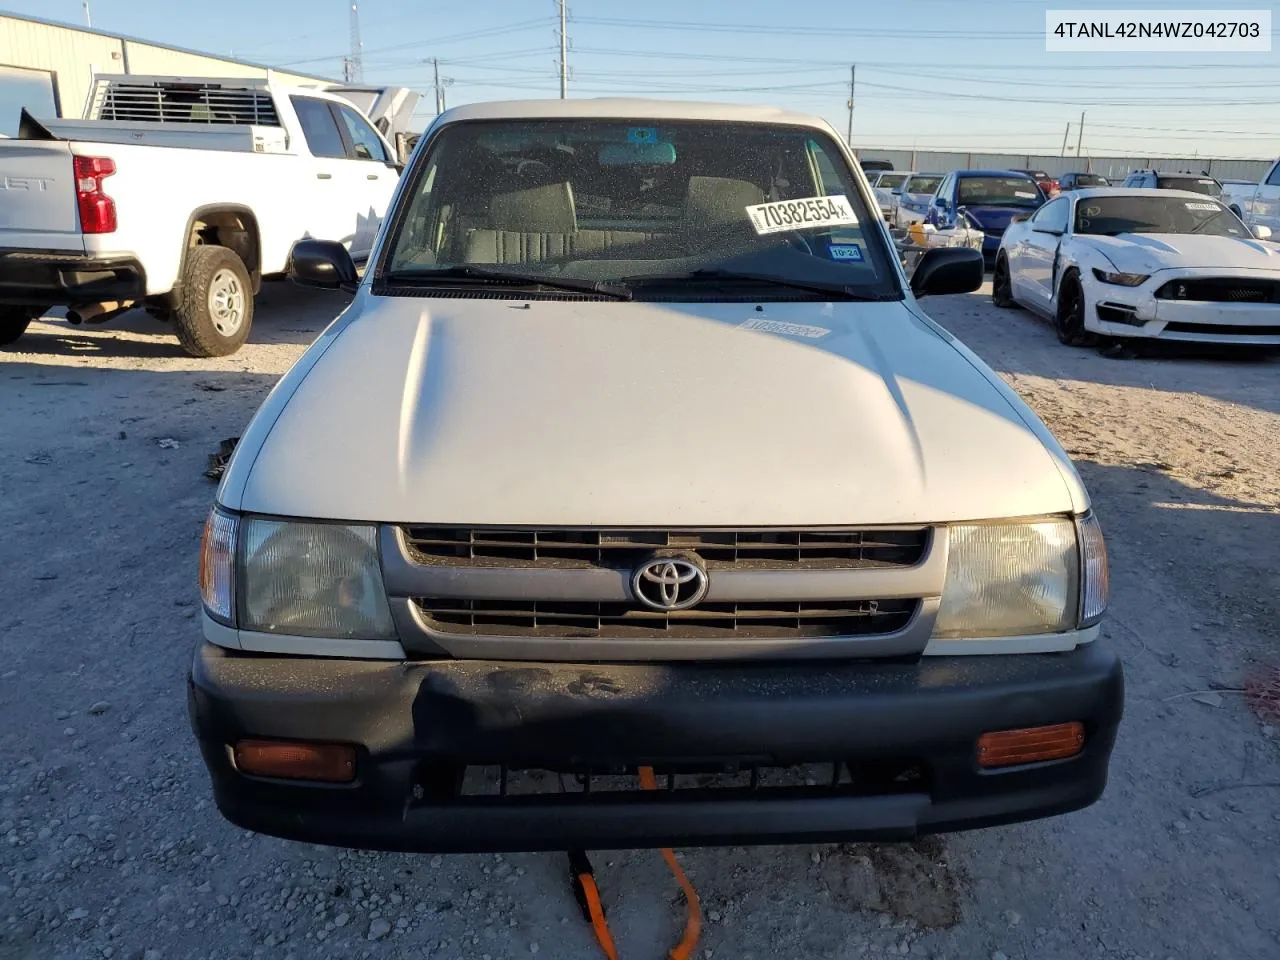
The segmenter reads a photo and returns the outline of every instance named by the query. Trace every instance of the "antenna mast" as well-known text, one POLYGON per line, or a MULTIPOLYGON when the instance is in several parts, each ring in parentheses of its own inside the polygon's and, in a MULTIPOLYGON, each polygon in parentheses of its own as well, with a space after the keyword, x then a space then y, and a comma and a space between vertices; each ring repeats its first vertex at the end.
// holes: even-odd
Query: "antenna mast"
POLYGON ((349 55, 344 61, 344 80, 349 83, 363 83, 362 46, 359 21, 358 4, 353 0, 350 7, 350 48, 349 55))

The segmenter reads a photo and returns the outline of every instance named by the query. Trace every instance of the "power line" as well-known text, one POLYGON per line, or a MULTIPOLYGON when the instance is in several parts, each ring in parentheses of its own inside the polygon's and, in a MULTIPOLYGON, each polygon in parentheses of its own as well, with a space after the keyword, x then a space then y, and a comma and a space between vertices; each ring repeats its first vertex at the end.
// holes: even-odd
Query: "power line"
POLYGON ((907 28, 875 29, 863 27, 789 27, 778 24, 742 24, 677 21, 656 21, 606 17, 581 17, 574 21, 582 24, 635 29, 674 30, 697 33, 713 32, 801 36, 821 36, 846 35, 925 39, 1025 39, 1044 36, 1042 31, 997 32, 979 31, 919 30, 907 28))
POLYGON ((1242 106, 1275 104, 1274 98, 1261 99, 1211 100, 1200 98, 1134 99, 1083 99, 1064 95, 1052 98, 1011 96, 985 93, 966 93, 883 84, 867 83, 864 87, 935 99, 962 99, 1039 104, 1103 106, 1242 106))
MULTIPOLYGON (((786 26, 779 24, 754 24, 652 20, 604 17, 582 17, 575 21, 583 24, 638 29, 673 30, 701 33, 710 32, 818 37, 837 35, 852 35, 859 38, 878 37, 920 40, 937 39, 948 40, 971 39, 987 41, 1038 39, 1044 36, 1043 30, 1021 31, 994 31, 986 29, 969 31, 904 28, 876 29, 863 26, 851 27, 824 26, 820 27, 786 26)), ((1272 36, 1280 32, 1273 29, 1272 36)))
MULTIPOLYGON (((530 29, 539 26, 544 26, 552 22, 553 18, 546 17, 508 25, 501 27, 489 28, 425 40, 417 40, 392 46, 365 51, 369 53, 381 53, 426 46, 502 35, 530 29)), ((276 66, 291 66, 337 59, 344 55, 321 56, 304 59, 278 62, 276 66)))
MULTIPOLYGON (((963 69, 970 71, 1015 71, 1020 73, 1039 70, 1062 71, 1085 70, 1096 72, 1107 70, 1139 70, 1144 72, 1156 70, 1175 70, 1183 71, 1201 69, 1221 70, 1242 69, 1254 72, 1264 69, 1280 69, 1280 63, 1240 63, 1237 54, 1233 63, 1155 64, 1000 64, 965 64, 963 69)), ((844 67, 848 61, 836 60, 819 60, 811 57, 794 58, 724 55, 663 51, 585 47, 576 47, 577 53, 619 57, 634 57, 646 59, 690 60, 712 62, 802 64, 814 66, 844 67)), ((912 63, 900 61, 860 61, 863 67, 910 68, 912 63)))

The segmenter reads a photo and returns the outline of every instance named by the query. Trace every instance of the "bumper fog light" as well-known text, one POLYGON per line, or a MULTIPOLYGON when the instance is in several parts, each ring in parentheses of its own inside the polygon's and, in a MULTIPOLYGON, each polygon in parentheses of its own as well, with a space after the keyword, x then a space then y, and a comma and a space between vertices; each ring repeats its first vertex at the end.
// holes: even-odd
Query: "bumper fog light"
POLYGON ((988 733, 981 736, 977 742, 978 763, 981 767, 991 768, 1066 758, 1076 755, 1082 750, 1084 742, 1083 725, 1079 722, 1066 723, 988 733))
POLYGON ((236 743, 232 751, 236 769, 242 773, 256 776, 335 783, 349 783, 355 779, 355 750, 352 746, 340 744, 318 744, 257 740, 244 740, 236 743))

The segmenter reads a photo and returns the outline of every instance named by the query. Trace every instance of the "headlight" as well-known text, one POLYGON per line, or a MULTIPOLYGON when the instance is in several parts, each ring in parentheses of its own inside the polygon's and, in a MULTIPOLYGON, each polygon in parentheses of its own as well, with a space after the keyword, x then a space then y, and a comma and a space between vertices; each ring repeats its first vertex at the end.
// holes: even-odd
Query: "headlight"
POLYGON ((1027 522, 1004 522, 952 525, 945 586, 933 635, 937 638, 971 638, 1047 634, 1074 629, 1078 624, 1080 568, 1075 521, 1067 517, 1027 522))
POLYGON ((272 520, 250 518, 242 521, 239 555, 239 625, 241 629, 288 634, 361 639, 391 638, 395 635, 376 551, 376 530, 373 526, 272 520))
POLYGON ((1103 271, 1096 267, 1092 269, 1095 278, 1104 283, 1134 287, 1144 283, 1150 275, 1132 273, 1114 272, 1103 271))
POLYGON ((201 590, 206 609, 212 618, 241 629, 283 634, 350 639, 383 639, 395 636, 378 560, 376 528, 370 525, 352 525, 236 517, 215 509, 207 522, 201 558, 201 590))

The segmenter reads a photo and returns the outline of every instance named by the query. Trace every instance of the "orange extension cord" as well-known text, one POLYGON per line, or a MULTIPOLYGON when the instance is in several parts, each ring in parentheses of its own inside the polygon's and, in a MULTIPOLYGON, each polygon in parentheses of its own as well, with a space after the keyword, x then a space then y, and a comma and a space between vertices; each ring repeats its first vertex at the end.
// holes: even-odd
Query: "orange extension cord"
MULTIPOLYGON (((686 898, 687 906, 686 926, 681 940, 668 954, 669 960, 692 960, 700 936, 701 926, 700 902, 696 891, 677 861, 671 848, 662 848, 660 852, 669 869, 679 884, 686 898)), ((604 915, 597 885, 588 869, 578 869, 576 878, 596 937, 607 960, 619 960, 619 955, 604 915)), ((641 788, 648 790, 658 789, 652 767, 639 767, 638 772, 641 788)))

